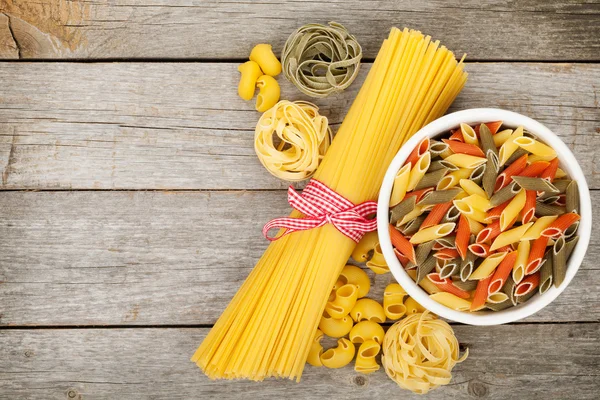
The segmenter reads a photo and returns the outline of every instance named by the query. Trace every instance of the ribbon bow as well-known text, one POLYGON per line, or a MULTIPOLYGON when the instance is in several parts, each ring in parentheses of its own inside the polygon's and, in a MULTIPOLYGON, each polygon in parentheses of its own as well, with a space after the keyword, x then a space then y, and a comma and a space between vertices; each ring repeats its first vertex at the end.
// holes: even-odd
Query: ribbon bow
POLYGON ((312 178, 300 195, 291 185, 288 190, 288 202, 295 209, 303 213, 306 217, 298 218, 284 217, 271 220, 263 227, 263 234, 268 240, 273 241, 293 232, 317 228, 329 223, 333 224, 339 231, 358 243, 365 233, 376 230, 377 219, 367 219, 366 217, 377 212, 377 202, 369 201, 356 205, 331 189, 321 182, 312 178), (285 229, 284 233, 275 237, 268 236, 268 231, 274 228, 281 228, 285 229))

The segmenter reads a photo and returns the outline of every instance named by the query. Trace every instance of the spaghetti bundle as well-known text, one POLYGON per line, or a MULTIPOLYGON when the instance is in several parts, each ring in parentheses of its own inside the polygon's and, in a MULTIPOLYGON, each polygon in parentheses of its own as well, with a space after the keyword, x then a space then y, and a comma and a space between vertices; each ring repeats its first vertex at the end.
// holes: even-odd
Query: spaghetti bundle
MULTIPOLYGON (((269 376, 295 379, 299 381, 330 291, 356 245, 356 241, 343 234, 329 223, 321 227, 289 234, 270 244, 266 251, 191 359, 211 378, 262 380, 269 376)), ((457 63, 452 52, 416 31, 393 29, 383 44, 367 78, 316 173, 313 177, 356 205, 375 198, 388 165, 402 144, 420 128, 444 113, 466 83, 462 61, 457 63)), ((301 218, 301 212, 293 211, 290 217, 301 218)))

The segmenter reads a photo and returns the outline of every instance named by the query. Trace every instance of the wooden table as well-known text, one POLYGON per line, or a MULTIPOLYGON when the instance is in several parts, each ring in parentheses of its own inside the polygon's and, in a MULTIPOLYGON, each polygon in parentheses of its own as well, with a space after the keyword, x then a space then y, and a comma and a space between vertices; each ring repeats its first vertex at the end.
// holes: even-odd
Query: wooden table
MULTIPOLYGON (((355 399, 392 397, 418 398, 400 389, 381 371, 368 376, 355 373, 351 367, 338 370, 306 368, 302 383, 271 380, 262 383, 209 381, 188 359, 267 246, 259 230, 268 219, 287 213, 285 183, 268 175, 253 153, 253 129, 259 115, 236 95, 237 65, 248 56, 253 43, 268 42, 279 52, 288 34, 301 24, 334 20, 345 24, 364 47, 365 63, 359 79, 345 93, 317 102, 335 129, 339 126, 391 25, 419 28, 460 54, 468 52, 469 82, 451 110, 485 106, 499 107, 527 114, 556 131, 576 155, 586 175, 594 204, 600 201, 600 3, 565 1, 481 2, 474 0, 384 2, 380 1, 211 1, 175 0, 50 1, 0 0, 0 125, 0 349, 0 399, 41 398, 45 399, 330 398, 355 399)), ((587 257, 572 284, 551 306, 523 321, 494 328, 453 325, 462 344, 472 351, 468 360, 455 368, 453 383, 430 394, 433 399, 493 398, 598 399, 600 388, 600 230, 596 224, 587 257)), ((305 98, 281 77, 283 97, 291 100, 305 98)), ((389 275, 374 277, 375 295, 392 279, 389 275)))

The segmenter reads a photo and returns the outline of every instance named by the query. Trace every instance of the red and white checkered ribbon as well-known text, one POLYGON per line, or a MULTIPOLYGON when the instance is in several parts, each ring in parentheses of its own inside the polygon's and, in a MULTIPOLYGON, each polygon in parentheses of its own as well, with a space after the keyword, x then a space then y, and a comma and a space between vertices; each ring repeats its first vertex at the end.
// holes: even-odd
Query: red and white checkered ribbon
POLYGON ((291 185, 288 190, 288 202, 295 209, 303 213, 306 217, 298 218, 285 217, 273 219, 264 226, 263 234, 268 240, 273 241, 293 232, 317 228, 329 223, 333 224, 340 232, 357 242, 361 239, 364 234, 376 230, 376 219, 367 219, 366 217, 377 212, 377 202, 369 201, 356 205, 317 180, 311 179, 300 195, 291 185), (281 228, 285 229, 284 233, 275 237, 268 236, 268 231, 274 228, 281 228))

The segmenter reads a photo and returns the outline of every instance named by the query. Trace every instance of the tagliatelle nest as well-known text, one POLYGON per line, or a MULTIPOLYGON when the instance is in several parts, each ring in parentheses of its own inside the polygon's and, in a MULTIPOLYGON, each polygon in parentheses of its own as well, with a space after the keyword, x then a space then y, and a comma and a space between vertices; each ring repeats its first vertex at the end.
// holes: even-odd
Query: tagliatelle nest
POLYGON ((263 114, 257 124, 255 132, 255 151, 260 161, 270 173, 279 178, 290 181, 300 181, 308 178, 314 174, 332 141, 332 133, 326 117, 319 115, 317 106, 309 102, 299 101, 294 102, 282 100, 263 114))
POLYGON ((381 360, 387 375, 401 387, 423 395, 438 386, 448 384, 451 380, 451 371, 456 364, 465 360, 468 355, 468 351, 459 359, 459 344, 450 325, 444 321, 437 319, 432 313, 426 312, 413 314, 392 325, 385 335, 382 347, 383 354, 381 360))

